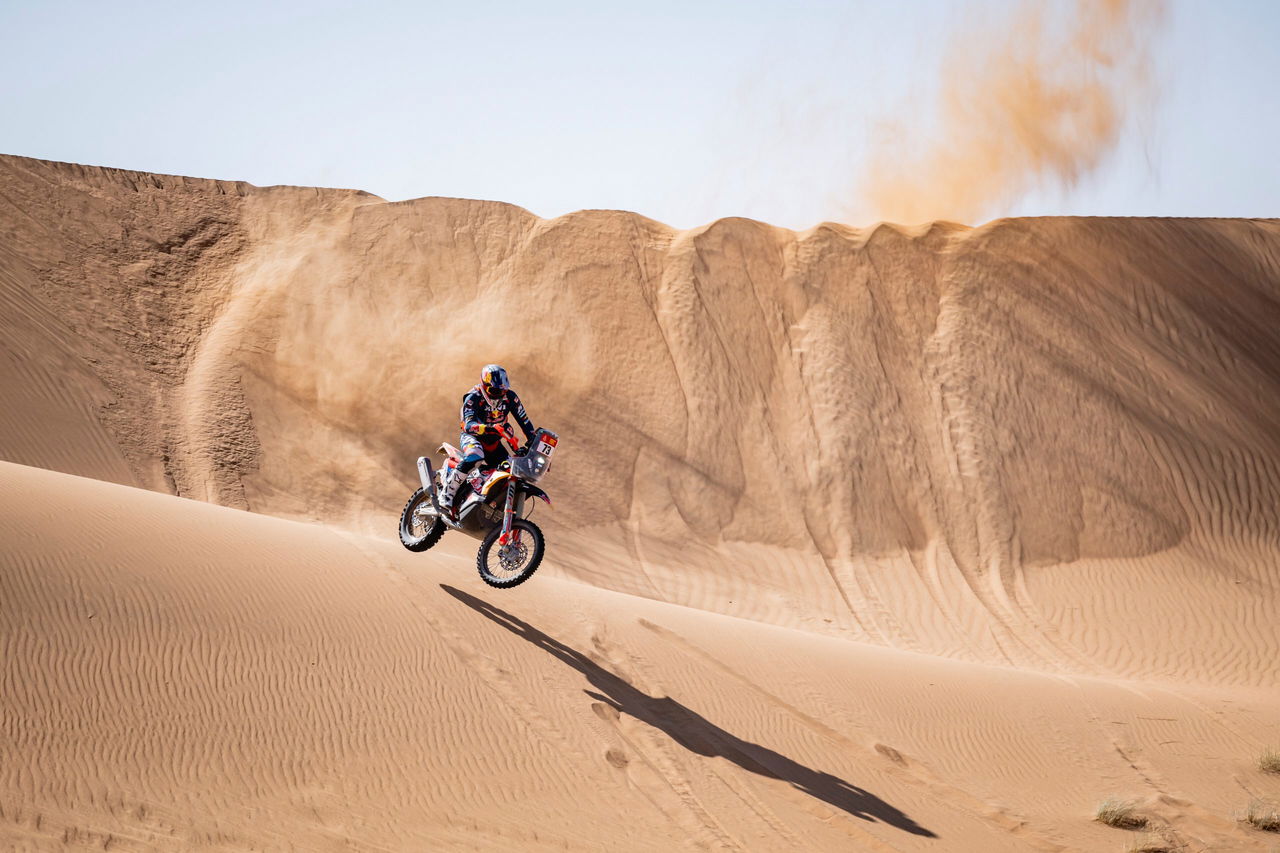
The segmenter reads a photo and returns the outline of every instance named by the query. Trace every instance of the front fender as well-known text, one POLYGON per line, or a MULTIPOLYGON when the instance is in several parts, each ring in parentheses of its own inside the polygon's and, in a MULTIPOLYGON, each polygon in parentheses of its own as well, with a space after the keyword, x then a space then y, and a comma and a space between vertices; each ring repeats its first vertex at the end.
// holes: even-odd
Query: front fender
POLYGON ((541 498, 551 507, 552 503, 547 493, 539 488, 524 481, 520 486, 520 490, 529 495, 541 498))
MULTIPOLYGON (((525 481, 518 481, 518 487, 519 491, 532 496, 542 498, 550 507, 553 503, 545 491, 525 481)), ((512 475, 508 472, 502 472, 487 483, 482 493, 482 497, 486 498, 496 488, 500 486, 505 488, 512 475)))

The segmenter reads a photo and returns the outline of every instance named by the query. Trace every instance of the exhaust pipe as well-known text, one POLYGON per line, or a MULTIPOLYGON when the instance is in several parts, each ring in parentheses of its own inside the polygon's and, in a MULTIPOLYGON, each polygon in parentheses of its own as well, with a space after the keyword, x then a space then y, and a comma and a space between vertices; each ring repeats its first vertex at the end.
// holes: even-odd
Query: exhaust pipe
POLYGON ((434 469, 428 457, 420 457, 416 460, 422 486, 438 516, 449 526, 459 530, 463 529, 458 523, 446 516, 440 506, 434 485, 434 469))
POLYGON ((430 460, 426 457, 419 457, 417 460, 417 466, 420 476, 421 484, 424 490, 429 494, 433 494, 434 490, 433 482, 434 474, 430 460))

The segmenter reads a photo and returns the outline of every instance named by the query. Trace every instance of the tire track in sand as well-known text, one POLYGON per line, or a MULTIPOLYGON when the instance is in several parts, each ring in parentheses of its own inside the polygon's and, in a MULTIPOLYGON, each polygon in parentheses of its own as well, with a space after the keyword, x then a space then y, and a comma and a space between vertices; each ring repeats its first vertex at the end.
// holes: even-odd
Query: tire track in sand
POLYGON ((1069 849, 1031 828, 1027 820, 1005 808, 988 802, 942 779, 916 758, 903 755, 900 751, 879 742, 863 727, 857 726, 872 743, 870 747, 854 740, 767 690, 679 634, 640 617, 640 625, 661 638, 691 653, 715 669, 758 694, 780 711, 796 719, 826 739, 853 752, 865 753, 869 750, 876 754, 882 770, 900 781, 929 793, 941 802, 954 804, 966 813, 975 815, 994 828, 1010 833, 1038 850, 1048 853, 1059 853, 1069 849))
MULTIPOLYGON (((557 726, 537 709, 512 682, 511 674, 490 657, 475 650, 474 645, 431 610, 425 592, 416 586, 392 561, 369 546, 359 533, 329 529, 373 564, 379 566, 393 583, 405 593, 406 597, 450 651, 517 715, 528 724, 528 728, 559 755, 572 756, 585 764, 596 760, 584 753, 561 734, 557 726)), ((609 719, 610 707, 594 701, 592 711, 612 727, 621 739, 630 746, 657 778, 653 780, 632 779, 641 793, 658 812, 705 847, 710 840, 717 848, 736 851, 748 849, 728 831, 680 780, 679 774, 662 768, 621 729, 616 719, 609 719), (679 802, 674 810, 669 799, 653 789, 656 784, 668 789, 679 802)))

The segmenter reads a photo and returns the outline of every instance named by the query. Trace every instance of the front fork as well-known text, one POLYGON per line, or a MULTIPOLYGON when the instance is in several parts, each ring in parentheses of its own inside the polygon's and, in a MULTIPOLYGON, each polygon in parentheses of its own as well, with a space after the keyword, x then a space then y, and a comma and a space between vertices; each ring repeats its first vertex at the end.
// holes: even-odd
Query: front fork
POLYGON ((516 484, 513 478, 509 483, 504 508, 502 532, 497 542, 501 545, 513 544, 518 546, 520 542, 520 530, 514 527, 514 522, 523 508, 524 494, 517 494, 516 484))

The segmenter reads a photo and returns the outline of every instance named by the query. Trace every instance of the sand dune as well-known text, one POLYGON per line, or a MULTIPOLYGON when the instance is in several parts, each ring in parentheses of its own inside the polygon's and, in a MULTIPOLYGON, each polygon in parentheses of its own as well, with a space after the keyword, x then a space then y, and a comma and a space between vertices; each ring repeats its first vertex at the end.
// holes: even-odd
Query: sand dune
POLYGON ((110 849, 428 849, 1107 849, 1126 835, 1089 821, 1099 798, 1115 793, 1138 797, 1183 838, 1225 849, 1267 849, 1260 839, 1231 821, 1231 809, 1275 783, 1251 765, 1264 744, 1280 732, 1280 709, 1267 689, 1200 690, 1059 676, 946 660, 732 618, 541 576, 517 595, 494 594, 473 577, 470 553, 412 556, 389 540, 239 512, 76 477, 0 463, 5 549, 2 574, 4 737, 0 835, 11 846, 106 846, 110 849))
POLYGON ((17 844, 243 848, 470 849, 1106 849, 1127 837, 1088 820, 1101 797, 1133 796, 1183 840, 1217 849, 1267 849, 1231 812, 1280 788, 1252 764, 1280 735, 1280 221, 1047 219, 857 229, 830 223, 799 233, 738 219, 681 232, 627 212, 587 211, 548 221, 506 204, 440 198, 390 204, 362 192, 248 185, 0 157, 0 449, 3 514, 4 769, 1 826, 17 844), (483 362, 505 363, 537 421, 561 433, 546 567, 521 591, 498 597, 472 583, 470 542, 445 539, 441 552, 409 556, 394 540, 394 518, 414 482, 413 459, 456 431, 457 401, 483 362))

